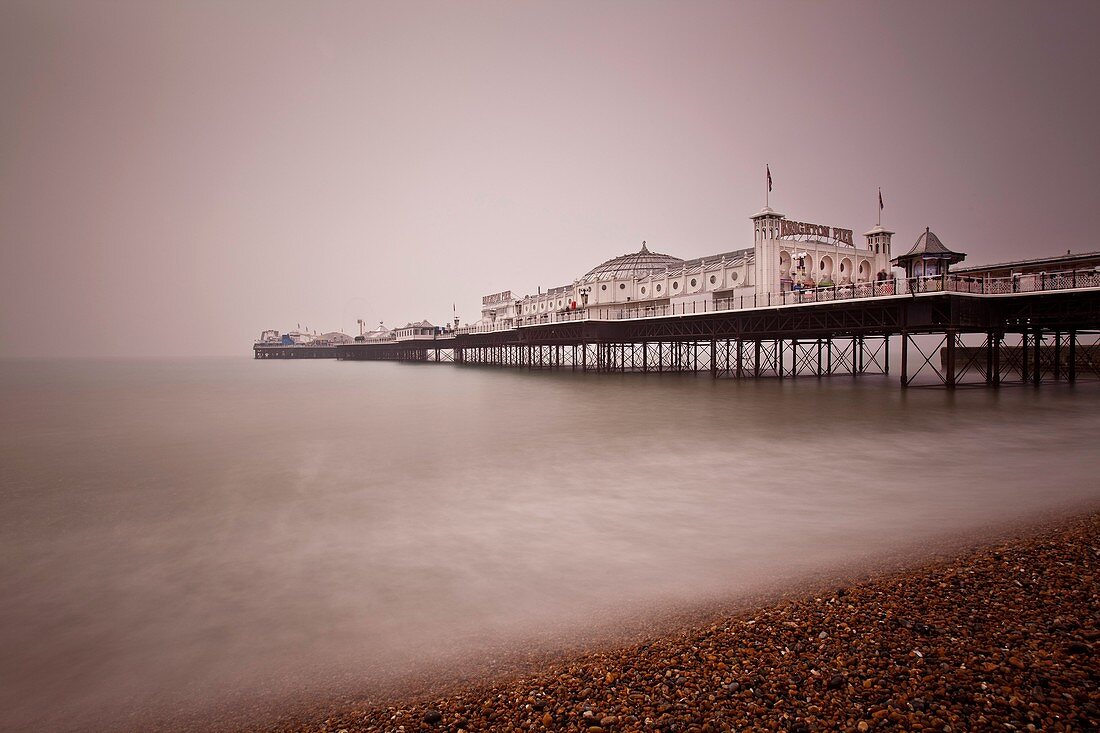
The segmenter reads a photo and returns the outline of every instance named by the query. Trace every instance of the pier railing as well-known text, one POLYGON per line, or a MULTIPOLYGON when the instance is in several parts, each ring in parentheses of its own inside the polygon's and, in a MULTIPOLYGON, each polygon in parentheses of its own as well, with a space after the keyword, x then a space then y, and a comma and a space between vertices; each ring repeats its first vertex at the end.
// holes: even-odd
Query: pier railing
POLYGON ((720 298, 691 300, 654 306, 602 305, 516 317, 502 323, 460 327, 455 334, 488 333, 511 330, 517 327, 590 320, 619 320, 688 315, 769 307, 819 303, 926 293, 949 292, 985 295, 999 295, 1100 287, 1100 270, 1084 270, 1033 274, 996 278, 948 274, 944 275, 894 279, 862 283, 795 289, 786 291, 720 298))

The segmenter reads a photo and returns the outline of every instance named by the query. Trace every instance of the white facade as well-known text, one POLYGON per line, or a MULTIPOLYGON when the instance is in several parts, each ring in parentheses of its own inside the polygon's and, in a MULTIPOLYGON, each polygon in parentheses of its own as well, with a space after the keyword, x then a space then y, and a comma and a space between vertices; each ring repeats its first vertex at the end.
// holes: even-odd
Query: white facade
POLYGON ((392 333, 395 341, 422 340, 430 340, 435 339, 439 328, 425 320, 417 323, 410 323, 405 326, 394 329, 392 333))
POLYGON ((518 302, 510 290, 483 296, 480 323, 497 329, 502 328, 511 328, 515 326, 515 320, 518 313, 518 302))
POLYGON ((669 305, 682 312, 708 310, 725 299, 753 297, 796 289, 850 285, 891 279, 890 242, 892 233, 879 226, 864 234, 865 242, 857 247, 851 230, 792 221, 767 207, 750 218, 753 223, 752 246, 686 261, 675 257, 650 252, 644 242, 641 251, 611 259, 571 283, 516 300, 509 298, 508 308, 487 309, 489 296, 484 296, 480 328, 501 328, 502 312, 513 313, 520 324, 540 322, 586 308, 614 306, 635 309, 644 314, 646 309, 669 305))
POLYGON ((751 218, 754 224, 754 248, 756 252, 756 282, 764 286, 756 289, 758 294, 804 288, 843 286, 893 279, 890 262, 890 242, 892 233, 879 226, 864 234, 866 241, 862 248, 855 245, 851 230, 794 222, 767 207, 751 218))

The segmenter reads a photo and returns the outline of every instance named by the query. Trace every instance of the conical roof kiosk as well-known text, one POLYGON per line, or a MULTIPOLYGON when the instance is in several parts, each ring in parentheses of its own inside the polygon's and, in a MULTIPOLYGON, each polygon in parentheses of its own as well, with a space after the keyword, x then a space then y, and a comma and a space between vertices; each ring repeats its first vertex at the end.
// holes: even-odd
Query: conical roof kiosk
POLYGON ((928 277, 935 277, 947 274, 950 265, 964 260, 967 255, 949 250, 927 226, 925 232, 921 234, 910 251, 893 259, 890 263, 904 269, 907 278, 928 277))

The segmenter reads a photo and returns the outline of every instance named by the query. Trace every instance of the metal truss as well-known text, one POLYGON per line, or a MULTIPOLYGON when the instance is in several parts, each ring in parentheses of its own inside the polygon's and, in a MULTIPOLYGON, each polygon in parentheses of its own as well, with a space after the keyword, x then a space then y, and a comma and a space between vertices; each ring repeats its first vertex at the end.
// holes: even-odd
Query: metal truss
POLYGON ((907 334, 903 334, 901 383, 903 387, 911 386, 919 375, 926 369, 934 373, 941 384, 950 386, 947 375, 949 367, 942 371, 937 367, 934 360, 941 348, 948 343, 948 334, 940 338, 936 346, 928 352, 921 348, 918 342, 910 338, 907 334), (919 358, 917 368, 911 373, 908 368, 909 361, 908 357, 910 346, 917 352, 919 358))

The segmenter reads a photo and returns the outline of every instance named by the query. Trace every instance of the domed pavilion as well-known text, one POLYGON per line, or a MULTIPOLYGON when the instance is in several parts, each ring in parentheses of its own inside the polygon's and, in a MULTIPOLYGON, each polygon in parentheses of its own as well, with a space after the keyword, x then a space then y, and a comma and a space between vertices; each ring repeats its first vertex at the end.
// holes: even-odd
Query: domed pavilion
POLYGON ((641 249, 637 252, 628 253, 608 260, 593 268, 579 280, 583 283, 608 280, 629 279, 640 279, 650 275, 664 272, 674 266, 681 266, 685 261, 674 256, 649 251, 644 240, 641 249))

